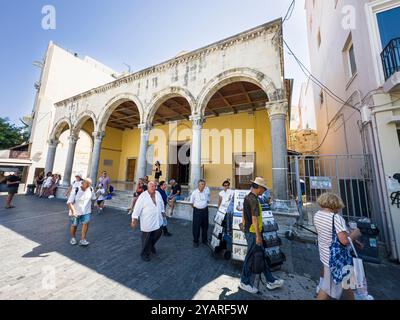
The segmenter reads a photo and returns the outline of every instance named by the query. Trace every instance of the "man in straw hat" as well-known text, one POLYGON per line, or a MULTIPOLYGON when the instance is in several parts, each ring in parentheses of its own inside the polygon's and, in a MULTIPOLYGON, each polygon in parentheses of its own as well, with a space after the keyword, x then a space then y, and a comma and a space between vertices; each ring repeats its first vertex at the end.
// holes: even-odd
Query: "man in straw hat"
MULTIPOLYGON (((243 230, 247 241, 247 248, 248 248, 243 267, 240 286, 240 289, 254 294, 258 292, 258 288, 254 287, 252 281, 254 282, 250 268, 251 259, 253 252, 257 246, 263 247, 262 234, 262 214, 261 205, 258 198, 268 189, 266 181, 262 177, 258 177, 252 182, 251 191, 245 198, 243 203, 244 209, 242 219, 243 230)), ((267 281, 267 288, 270 290, 274 290, 283 286, 284 281, 274 278, 267 264, 265 262, 265 267, 264 274, 267 281)))
POLYGON ((81 239, 79 242, 79 246, 87 246, 90 244, 86 239, 87 234, 90 220, 91 216, 91 207, 92 203, 93 193, 91 186, 92 182, 90 178, 83 179, 82 185, 78 188, 72 190, 68 199, 67 204, 69 209, 70 223, 70 237, 71 235, 70 244, 75 245, 78 243, 75 237, 78 225, 82 223, 82 232, 81 239))

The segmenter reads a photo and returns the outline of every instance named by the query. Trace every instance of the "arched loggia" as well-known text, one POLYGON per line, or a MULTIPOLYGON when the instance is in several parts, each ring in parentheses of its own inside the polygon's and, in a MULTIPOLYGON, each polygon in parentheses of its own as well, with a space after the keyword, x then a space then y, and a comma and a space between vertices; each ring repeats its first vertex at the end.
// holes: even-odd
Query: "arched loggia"
POLYGON ((137 176, 142 177, 146 175, 150 175, 150 169, 157 160, 161 163, 162 179, 176 179, 180 184, 187 185, 190 179, 190 144, 191 132, 189 119, 195 107, 195 101, 191 93, 184 89, 180 88, 171 87, 160 92, 154 95, 150 104, 150 108, 146 114, 146 124, 142 125, 141 156, 137 176), (154 142, 149 145, 148 140, 154 142))

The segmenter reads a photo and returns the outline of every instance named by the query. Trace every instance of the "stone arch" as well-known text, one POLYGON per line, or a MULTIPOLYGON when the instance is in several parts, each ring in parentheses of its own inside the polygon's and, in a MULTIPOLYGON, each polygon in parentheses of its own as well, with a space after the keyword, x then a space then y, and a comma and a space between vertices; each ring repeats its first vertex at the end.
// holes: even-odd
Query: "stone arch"
POLYGON ((68 130, 72 130, 74 128, 70 119, 66 117, 59 119, 55 125, 54 124, 53 129, 49 137, 50 140, 58 140, 60 136, 65 130, 64 129, 66 124, 68 126, 68 130))
POLYGON ((210 100, 216 92, 225 86, 234 82, 244 81, 252 83, 260 87, 267 95, 270 102, 276 100, 277 92, 276 87, 272 80, 263 73, 249 68, 236 68, 234 69, 228 70, 220 74, 207 83, 206 85, 199 95, 197 100, 198 104, 195 114, 204 115, 207 106, 210 100))
POLYGON ((143 120, 144 114, 144 110, 143 105, 137 96, 133 94, 129 93, 123 93, 117 95, 107 102, 103 110, 98 118, 98 122, 96 127, 96 131, 105 131, 106 126, 109 119, 111 115, 122 103, 130 101, 134 102, 139 112, 141 123, 143 120))
MULTIPOLYGON (((94 129, 96 129, 97 125, 97 118, 95 114, 91 111, 87 110, 78 115, 77 120, 74 124, 73 130, 74 134, 80 135, 79 134, 79 133, 86 121, 90 119, 93 121, 94 129)), ((89 135, 92 133, 88 133, 89 135)))
POLYGON ((152 99, 148 106, 149 106, 145 115, 143 123, 147 124, 151 126, 155 115, 160 106, 165 102, 171 98, 177 97, 181 97, 185 98, 188 102, 190 106, 192 114, 196 107, 196 100, 192 94, 186 89, 179 87, 169 87, 164 89, 153 95, 152 99))

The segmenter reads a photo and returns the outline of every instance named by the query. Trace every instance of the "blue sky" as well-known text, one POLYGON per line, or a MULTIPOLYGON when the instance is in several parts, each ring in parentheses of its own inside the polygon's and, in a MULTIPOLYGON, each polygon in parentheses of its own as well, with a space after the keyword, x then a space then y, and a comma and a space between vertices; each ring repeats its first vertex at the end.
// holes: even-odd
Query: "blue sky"
MULTIPOLYGON (((139 70, 171 58, 184 49, 189 51, 283 16, 291 1, 257 0, 118 0, 111 1, 101 0, 0 0, 0 38, 1 42, 0 59, 0 117, 8 116, 15 123, 23 115, 30 115, 34 103, 35 91, 33 85, 39 78, 39 69, 33 66, 33 61, 42 60, 48 43, 51 40, 81 56, 88 55, 121 73, 128 68, 123 63, 130 65, 133 71, 139 70), (53 5, 56 10, 56 30, 43 30, 41 24, 43 16, 42 7, 46 5, 53 5)), ((308 65, 306 23, 303 1, 297 1, 294 14, 284 27, 285 38, 299 57, 308 65)), ((298 91, 304 76, 291 57, 286 57, 286 77, 295 79, 295 92, 294 103, 298 102, 298 91)))

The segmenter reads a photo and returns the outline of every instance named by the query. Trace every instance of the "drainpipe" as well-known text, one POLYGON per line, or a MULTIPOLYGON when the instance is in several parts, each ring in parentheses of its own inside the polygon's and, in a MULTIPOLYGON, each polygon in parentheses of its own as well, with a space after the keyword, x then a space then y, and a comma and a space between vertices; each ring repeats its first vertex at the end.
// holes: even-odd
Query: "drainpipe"
MULTIPOLYGON (((379 111, 372 110, 372 115, 373 117, 371 126, 374 139, 374 147, 376 154, 378 170, 378 175, 379 173, 381 187, 380 190, 382 193, 382 197, 384 205, 384 209, 383 216, 386 221, 387 226, 388 230, 391 252, 391 256, 394 260, 398 260, 398 254, 394 231, 393 222, 390 209, 388 202, 388 193, 385 176, 384 174, 383 159, 380 145, 380 141, 378 133, 378 129, 376 115, 379 111)), ((384 109, 380 111, 385 111, 384 109)), ((370 108, 373 109, 373 107, 370 108)))
POLYGON ((387 207, 385 204, 385 199, 382 186, 381 179, 380 169, 378 164, 379 162, 376 143, 373 131, 372 119, 368 124, 369 129, 367 130, 369 138, 371 142, 371 147, 370 147, 373 158, 374 172, 374 181, 376 181, 379 204, 379 209, 380 207, 381 213, 382 225, 384 233, 385 245, 387 252, 391 253, 392 250, 390 242, 390 235, 388 227, 387 214, 387 207))

